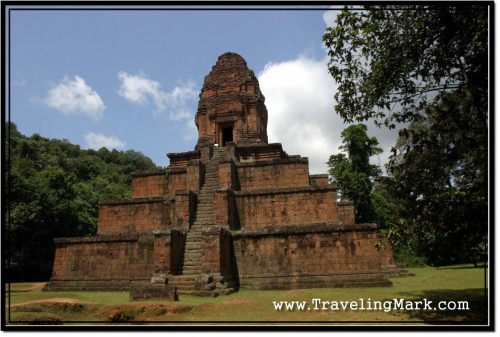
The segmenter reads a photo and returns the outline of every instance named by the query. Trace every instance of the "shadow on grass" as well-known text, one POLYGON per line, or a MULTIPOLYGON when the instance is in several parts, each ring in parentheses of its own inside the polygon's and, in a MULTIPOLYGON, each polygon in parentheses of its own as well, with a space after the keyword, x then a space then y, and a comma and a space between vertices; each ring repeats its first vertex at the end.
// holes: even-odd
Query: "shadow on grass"
MULTIPOLYGON (((421 292, 422 298, 432 301, 431 307, 438 308, 438 302, 445 301, 444 306, 449 305, 450 309, 442 310, 421 310, 407 311, 408 316, 422 321, 429 324, 444 324, 448 323, 455 324, 487 324, 488 311, 485 293, 486 289, 464 289, 460 290, 429 290, 421 292), (460 309, 460 306, 468 306, 468 310, 460 309)), ((412 297, 416 294, 404 293, 403 296, 412 297)))
POLYGON ((472 265, 467 265, 449 266, 437 267, 435 268, 439 270, 443 270, 462 269, 483 269, 487 268, 487 265, 481 264, 476 267, 475 267, 472 265))

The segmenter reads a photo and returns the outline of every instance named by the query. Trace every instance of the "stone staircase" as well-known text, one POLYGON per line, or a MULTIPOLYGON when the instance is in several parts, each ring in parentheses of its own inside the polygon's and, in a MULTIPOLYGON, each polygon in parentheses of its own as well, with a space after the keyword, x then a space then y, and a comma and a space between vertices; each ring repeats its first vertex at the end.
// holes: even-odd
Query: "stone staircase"
POLYGON ((230 284, 221 275, 204 275, 202 268, 202 230, 215 224, 214 201, 214 192, 218 185, 218 173, 217 166, 225 156, 225 148, 214 147, 212 158, 206 163, 204 181, 203 185, 198 195, 196 217, 186 236, 185 248, 176 272, 177 275, 170 275, 168 278, 168 285, 176 287, 177 293, 183 295, 208 296, 214 297, 223 294, 228 294, 234 291, 230 284))
POLYGON ((210 297, 216 297, 220 295, 227 295, 235 291, 232 285, 232 280, 225 280, 221 275, 177 275, 175 276, 169 275, 167 285, 176 288, 176 294, 183 295, 210 297))
POLYGON ((206 228, 214 225, 214 191, 218 186, 218 177, 217 164, 224 158, 225 148, 214 147, 213 157, 208 162, 205 167, 205 175, 203 185, 198 196, 197 211, 195 220, 186 236, 186 240, 184 254, 181 258, 177 272, 178 275, 197 275, 202 274, 202 242, 201 231, 206 228))

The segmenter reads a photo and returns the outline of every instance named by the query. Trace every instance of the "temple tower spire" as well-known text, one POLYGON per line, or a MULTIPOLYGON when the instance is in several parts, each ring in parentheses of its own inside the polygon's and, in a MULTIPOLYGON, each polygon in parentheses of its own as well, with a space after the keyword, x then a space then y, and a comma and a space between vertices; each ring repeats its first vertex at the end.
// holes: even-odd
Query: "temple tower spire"
POLYGON ((195 118, 195 122, 198 129, 198 138, 197 149, 206 146, 216 144, 223 146, 230 142, 237 144, 267 144, 267 127, 268 113, 264 103, 265 99, 260 90, 258 81, 253 71, 249 69, 245 60, 238 54, 229 52, 220 56, 209 74, 205 77, 195 118))

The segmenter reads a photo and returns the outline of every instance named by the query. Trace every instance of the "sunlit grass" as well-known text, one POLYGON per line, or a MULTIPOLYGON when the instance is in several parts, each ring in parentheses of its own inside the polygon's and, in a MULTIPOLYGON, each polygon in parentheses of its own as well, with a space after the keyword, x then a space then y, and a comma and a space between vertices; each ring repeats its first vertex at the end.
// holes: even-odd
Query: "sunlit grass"
POLYGON ((486 318, 485 285, 485 269, 466 266, 449 268, 418 268, 410 270, 417 276, 402 278, 392 278, 393 287, 367 288, 329 288, 263 291, 243 289, 230 295, 213 298, 180 295, 179 301, 174 302, 160 301, 129 301, 129 292, 103 292, 75 291, 43 292, 41 284, 23 283, 10 285, 10 293, 6 289, 7 303, 11 308, 5 313, 12 324, 27 322, 63 323, 68 322, 141 322, 145 321, 158 322, 257 322, 266 323, 279 322, 298 323, 302 322, 351 323, 376 322, 385 323, 409 322, 430 324, 441 322, 483 324, 486 318), (406 300, 457 301, 469 301, 470 311, 417 311, 395 310, 388 311, 336 310, 315 310, 312 300, 317 299, 330 302, 337 301, 382 301, 402 298, 406 300), (276 310, 272 302, 293 301, 306 302, 305 310, 276 310))

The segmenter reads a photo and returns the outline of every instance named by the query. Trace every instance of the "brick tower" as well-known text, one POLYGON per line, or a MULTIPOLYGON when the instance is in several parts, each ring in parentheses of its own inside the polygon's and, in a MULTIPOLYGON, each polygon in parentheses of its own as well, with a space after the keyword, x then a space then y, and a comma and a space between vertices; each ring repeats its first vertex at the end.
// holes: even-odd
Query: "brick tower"
POLYGON ((198 130, 198 137, 197 149, 203 146, 217 144, 224 147, 227 142, 243 144, 258 144, 267 143, 267 124, 268 114, 264 102, 264 97, 260 91, 259 84, 252 70, 248 68, 244 59, 236 53, 225 53, 220 57, 210 73, 205 78, 195 119, 198 130))
POLYGON ((131 199, 100 203, 98 234, 90 238, 56 238, 57 247, 52 278, 45 289, 130 289, 138 285, 148 285, 156 291, 166 284, 175 287, 179 294, 215 295, 228 293, 241 287, 256 289, 283 289, 317 287, 384 286, 392 284, 384 274, 382 266, 393 265, 391 249, 376 249, 385 238, 376 232, 376 224, 356 224, 352 202, 337 202, 336 187, 329 184, 327 175, 309 175, 308 158, 297 155, 288 155, 279 143, 268 144, 267 129, 268 112, 257 79, 242 57, 234 53, 224 53, 205 78, 195 118, 198 129, 198 141, 193 151, 167 154, 171 162, 165 170, 133 174, 131 199))

